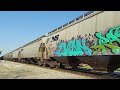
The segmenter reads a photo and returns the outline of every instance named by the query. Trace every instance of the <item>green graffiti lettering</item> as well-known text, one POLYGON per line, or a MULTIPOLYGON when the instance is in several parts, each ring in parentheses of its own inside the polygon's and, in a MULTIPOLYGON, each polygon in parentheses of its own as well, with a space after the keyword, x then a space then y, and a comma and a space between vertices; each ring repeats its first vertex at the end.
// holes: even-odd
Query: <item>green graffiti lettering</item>
POLYGON ((106 34, 106 38, 110 39, 109 40, 109 44, 111 44, 116 41, 118 43, 120 43, 120 38, 119 40, 120 34, 119 35, 118 31, 120 28, 120 27, 118 27, 110 29, 108 33, 106 34))
POLYGON ((115 32, 114 35, 118 37, 120 37, 120 33, 119 32, 120 26, 118 26, 115 28, 112 29, 116 31, 115 32))
POLYGON ((120 47, 110 44, 104 44, 105 46, 111 49, 113 53, 118 54, 120 53, 120 47))
POLYGON ((99 32, 94 33, 96 34, 95 35, 98 39, 98 45, 95 45, 91 47, 90 48, 94 49, 93 54, 98 54, 96 53, 101 51, 103 54, 107 54, 107 49, 110 49, 112 53, 116 54, 120 54, 120 46, 119 48, 120 40, 120 36, 119 29, 120 31, 120 26, 118 26, 113 28, 112 28, 108 30, 108 34, 107 32, 104 38, 99 32), (115 41, 118 45, 119 46, 115 46, 114 43, 115 41))
POLYGON ((91 53, 91 49, 86 46, 85 44, 85 40, 83 38, 82 40, 82 45, 83 47, 82 48, 85 52, 85 54, 89 55, 93 55, 91 53))
POLYGON ((100 33, 96 32, 95 35, 99 40, 98 39, 98 44, 105 44, 109 42, 109 40, 108 39, 103 37, 100 33))
POLYGON ((95 45, 89 48, 95 49, 94 50, 93 55, 96 55, 97 53, 102 51, 103 54, 107 54, 108 53, 104 45, 95 45))

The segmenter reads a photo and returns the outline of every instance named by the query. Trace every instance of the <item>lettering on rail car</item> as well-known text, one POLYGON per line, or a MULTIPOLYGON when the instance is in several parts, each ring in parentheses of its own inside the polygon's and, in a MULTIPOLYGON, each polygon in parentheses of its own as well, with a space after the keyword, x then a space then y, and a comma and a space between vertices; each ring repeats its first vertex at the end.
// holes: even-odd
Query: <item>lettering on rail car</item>
POLYGON ((59 35, 55 35, 57 36, 53 36, 52 39, 53 41, 57 41, 59 39, 59 35))
POLYGON ((83 56, 87 55, 91 55, 91 49, 88 48, 85 44, 85 39, 83 38, 78 38, 80 39, 71 40, 67 42, 60 42, 58 45, 58 47, 54 54, 54 55, 59 56, 78 56, 85 55, 83 56))
MULTIPOLYGON (((59 56, 79 56, 90 55, 88 56, 92 55, 96 55, 101 52, 101 54, 105 55, 110 53, 115 54, 120 54, 120 26, 116 26, 118 27, 114 27, 108 30, 108 32, 103 35, 101 33, 97 32, 94 33, 96 34, 94 34, 97 39, 99 39, 96 41, 98 42, 93 45, 92 42, 93 44, 94 40, 91 41, 80 37, 75 39, 73 37, 72 40, 66 42, 64 41, 59 42, 58 47, 57 45, 57 49, 54 54, 54 55, 59 56)), ((93 38, 93 35, 89 35, 92 36, 93 38)))
POLYGON ((94 49, 93 53, 94 55, 98 53, 96 52, 100 52, 100 51, 104 54, 108 54, 108 49, 112 50, 111 51, 111 53, 116 54, 120 54, 120 46, 119 48, 120 44, 120 33, 119 29, 120 31, 120 26, 119 26, 112 28, 108 30, 109 31, 105 34, 105 38, 104 36, 101 36, 103 35, 98 32, 95 33, 96 38, 98 38, 97 44, 94 45, 89 48, 93 48, 94 49))

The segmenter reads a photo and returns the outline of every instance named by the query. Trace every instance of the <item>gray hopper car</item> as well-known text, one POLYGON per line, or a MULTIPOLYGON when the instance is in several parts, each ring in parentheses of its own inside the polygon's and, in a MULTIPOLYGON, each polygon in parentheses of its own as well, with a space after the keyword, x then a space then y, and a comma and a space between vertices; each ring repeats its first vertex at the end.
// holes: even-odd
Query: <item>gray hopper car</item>
POLYGON ((3 59, 11 60, 16 61, 30 63, 38 64, 40 65, 54 67, 62 67, 77 68, 81 62, 89 65, 95 70, 110 72, 112 72, 116 69, 120 67, 120 33, 120 20, 120 12, 118 11, 92 11, 90 12, 85 14, 58 28, 50 32, 47 36, 43 36, 19 48, 3 56, 3 59))

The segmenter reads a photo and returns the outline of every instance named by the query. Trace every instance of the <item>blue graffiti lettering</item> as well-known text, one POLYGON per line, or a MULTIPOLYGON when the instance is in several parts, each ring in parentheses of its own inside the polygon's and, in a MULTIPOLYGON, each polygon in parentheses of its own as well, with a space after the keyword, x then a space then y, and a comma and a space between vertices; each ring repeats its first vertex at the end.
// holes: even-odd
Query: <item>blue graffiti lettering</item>
POLYGON ((85 40, 83 38, 79 38, 81 39, 71 40, 68 42, 60 42, 58 45, 58 47, 55 53, 54 54, 58 56, 75 56, 88 55, 93 55, 91 53, 91 49, 89 49, 85 44, 85 40))

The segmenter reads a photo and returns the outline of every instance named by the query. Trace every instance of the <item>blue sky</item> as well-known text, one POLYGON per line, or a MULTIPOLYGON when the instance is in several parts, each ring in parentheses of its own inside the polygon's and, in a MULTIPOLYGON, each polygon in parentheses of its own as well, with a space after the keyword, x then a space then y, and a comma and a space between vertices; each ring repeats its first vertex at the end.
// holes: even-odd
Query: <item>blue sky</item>
POLYGON ((0 11, 0 48, 4 50, 3 51, 1 55, 0 56, 1 56, 19 47, 24 45, 31 41, 36 39, 42 35, 44 35, 49 32, 70 21, 87 12, 88 11, 0 11))

